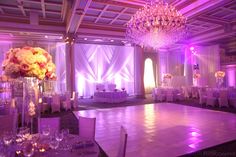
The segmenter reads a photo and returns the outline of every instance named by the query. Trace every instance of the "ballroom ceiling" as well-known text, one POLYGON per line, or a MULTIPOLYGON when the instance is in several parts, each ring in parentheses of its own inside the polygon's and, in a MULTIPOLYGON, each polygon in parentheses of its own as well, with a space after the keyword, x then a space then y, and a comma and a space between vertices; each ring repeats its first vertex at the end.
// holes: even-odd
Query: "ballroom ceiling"
MULTIPOLYGON (((143 6, 146 2, 145 0, 0 0, 0 39, 4 39, 7 38, 12 40, 25 38, 30 40, 34 39, 49 40, 60 40, 68 34, 80 42, 111 42, 114 44, 126 43, 125 38, 126 23, 137 10, 143 6)), ((189 38, 181 43, 188 43, 192 45, 222 43, 222 47, 227 47, 227 49, 231 54, 236 48, 235 40, 236 32, 236 5, 235 0, 165 0, 170 4, 174 5, 181 13, 188 17, 187 27, 188 25, 189 38)))

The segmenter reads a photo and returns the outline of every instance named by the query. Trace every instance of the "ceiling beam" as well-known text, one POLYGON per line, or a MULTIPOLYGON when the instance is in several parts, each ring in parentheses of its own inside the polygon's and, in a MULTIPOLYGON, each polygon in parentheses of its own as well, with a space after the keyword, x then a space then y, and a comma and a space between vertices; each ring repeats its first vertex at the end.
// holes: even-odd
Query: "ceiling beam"
POLYGON ((72 9, 70 9, 70 12, 68 16, 69 16, 67 21, 66 28, 66 33, 70 33, 69 32, 71 28, 72 23, 74 18, 77 7, 77 6, 79 3, 79 1, 78 0, 74 0, 72 5, 72 9))
MULTIPOLYGON (((104 16, 99 18, 102 19, 113 20, 115 18, 111 17, 108 17, 104 16)), ((96 18, 98 17, 96 15, 86 14, 85 17, 89 17, 96 18)), ((126 19, 115 19, 118 21, 129 21, 126 19)))
POLYGON ((75 0, 73 4, 72 3, 72 8, 69 15, 66 27, 66 33, 68 33, 75 34, 77 31, 85 15, 88 8, 89 8, 90 4, 93 1, 91 0, 82 1, 85 3, 83 8, 81 10, 80 2, 83 2, 79 0, 75 0))
POLYGON ((98 22, 100 18, 108 7, 110 6, 108 5, 106 5, 101 11, 98 17, 96 18, 95 23, 97 23, 98 22))
POLYGON ((1 14, 5 14, 5 13, 1 7, 0 8, 0 12, 1 14))
POLYGON ((47 33, 56 34, 61 34, 65 32, 65 28, 62 26, 52 26, 40 25, 36 25, 32 27, 32 25, 28 24, 22 24, 21 22, 21 24, 13 22, 4 22, 0 21, 0 29, 1 31, 5 30, 9 31, 10 29, 10 31, 27 32, 39 32, 43 33, 43 32, 47 33))
POLYGON ((68 1, 67 0, 63 0, 62 3, 61 16, 62 21, 64 21, 66 16, 68 4, 68 1))
POLYGON ((113 0, 111 1, 118 2, 125 3, 130 5, 141 6, 141 7, 145 5, 147 2, 146 0, 146 2, 142 0, 113 0))
POLYGON ((17 0, 18 5, 17 3, 18 8, 21 10, 21 11, 24 16, 26 16, 26 13, 23 6, 23 1, 21 0, 17 0))
MULTIPOLYGON (((114 23, 120 16, 121 15, 128 9, 126 8, 124 8, 113 20, 109 23, 110 25, 114 23)), ((126 21, 128 21, 127 19, 126 21)))
POLYGON ((224 3, 224 0, 213 0, 215 1, 209 0, 203 0, 199 1, 193 0, 193 3, 189 3, 189 5, 188 5, 183 8, 182 8, 179 10, 181 13, 189 18, 193 16, 197 16, 195 15, 200 14, 204 11, 205 11, 211 7, 218 5, 221 3, 224 3))
POLYGON ((41 5, 43 16, 43 18, 46 18, 45 5, 45 1, 43 0, 41 0, 41 5))
POLYGON ((90 4, 91 4, 92 0, 87 0, 86 3, 86 4, 81 15, 80 16, 76 25, 76 27, 74 32, 75 34, 78 30, 78 28, 79 28, 86 13, 88 8, 89 8, 90 4))
POLYGON ((104 5, 108 5, 115 6, 125 7, 137 9, 141 8, 143 5, 144 4, 138 4, 140 3, 134 4, 132 4, 130 0, 128 1, 129 0, 124 0, 121 2, 118 1, 120 0, 93 0, 93 2, 100 3, 104 5))
POLYGON ((222 25, 229 24, 229 22, 225 20, 216 18, 215 17, 211 17, 201 16, 202 17, 198 17, 197 20, 209 23, 214 23, 215 24, 222 25))
MULTIPOLYGON (((45 4, 48 5, 61 7, 62 4, 58 2, 54 2, 56 1, 52 2, 46 1, 45 4)), ((40 4, 41 2, 37 0, 21 0, 21 1, 34 4, 40 4)))
MULTIPOLYGON (((1 4, 0 7, 3 8, 10 9, 19 10, 19 8, 18 8, 13 5, 5 5, 1 4)), ((34 11, 38 12, 36 11, 40 12, 43 10, 39 9, 34 8, 34 9, 28 7, 24 7, 24 10, 27 11, 34 11)), ((44 12, 54 14, 59 14, 60 16, 61 12, 59 11, 47 10, 44 12)))
MULTIPOLYGON (((113 13, 120 13, 120 11, 108 9, 104 12, 113 13)), ((89 7, 88 10, 97 11, 102 11, 102 10, 97 8, 89 7)), ((129 13, 125 12, 122 14, 132 16, 133 14, 134 13, 129 13)))

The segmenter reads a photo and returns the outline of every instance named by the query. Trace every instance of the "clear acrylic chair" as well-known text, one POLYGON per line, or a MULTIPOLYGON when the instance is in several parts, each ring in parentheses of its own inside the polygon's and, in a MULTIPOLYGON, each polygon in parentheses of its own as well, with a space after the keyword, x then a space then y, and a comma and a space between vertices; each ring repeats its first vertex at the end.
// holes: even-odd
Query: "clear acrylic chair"
POLYGON ((90 139, 94 140, 95 138, 96 121, 96 118, 92 118, 84 117, 79 116, 79 136, 87 139, 90 139))
POLYGON ((56 94, 57 95, 53 95, 52 98, 52 102, 51 106, 52 112, 60 112, 60 96, 56 94))
POLYGON ((118 152, 117 157, 125 157, 126 152, 127 142, 128 135, 125 128, 122 126, 121 125, 120 136, 120 140, 118 152))
POLYGON ((218 102, 219 100, 219 106, 222 107, 229 107, 228 97, 228 93, 227 90, 220 90, 219 95, 218 102))

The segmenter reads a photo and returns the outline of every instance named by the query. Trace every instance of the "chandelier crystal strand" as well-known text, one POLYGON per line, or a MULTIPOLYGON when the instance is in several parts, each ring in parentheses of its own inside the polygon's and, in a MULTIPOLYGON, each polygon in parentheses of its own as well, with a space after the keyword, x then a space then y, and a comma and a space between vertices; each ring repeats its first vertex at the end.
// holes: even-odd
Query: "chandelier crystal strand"
POLYGON ((184 37, 186 33, 186 18, 178 11, 172 6, 167 4, 162 1, 157 2, 151 1, 136 12, 127 24, 126 35, 127 39, 136 44, 142 46, 149 47, 158 48, 170 45, 178 41, 184 37))

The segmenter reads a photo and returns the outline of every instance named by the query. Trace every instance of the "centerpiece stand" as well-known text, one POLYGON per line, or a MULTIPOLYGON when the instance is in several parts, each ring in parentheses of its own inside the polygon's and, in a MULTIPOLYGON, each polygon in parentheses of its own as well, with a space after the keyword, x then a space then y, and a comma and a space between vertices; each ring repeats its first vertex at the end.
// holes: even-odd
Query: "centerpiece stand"
POLYGON ((39 97, 42 101, 39 88, 40 89, 39 85, 41 85, 40 80, 47 80, 56 79, 55 71, 56 71, 54 63, 52 62, 52 58, 50 54, 42 48, 36 47, 24 47, 22 48, 13 48, 8 51, 5 56, 4 60, 2 64, 3 71, 5 76, 10 78, 14 78, 13 85, 13 89, 12 93, 13 93, 12 99, 16 99, 17 108, 21 116, 21 126, 25 126, 25 124, 31 124, 31 131, 33 131, 33 119, 40 116, 41 111, 39 104, 39 97))

